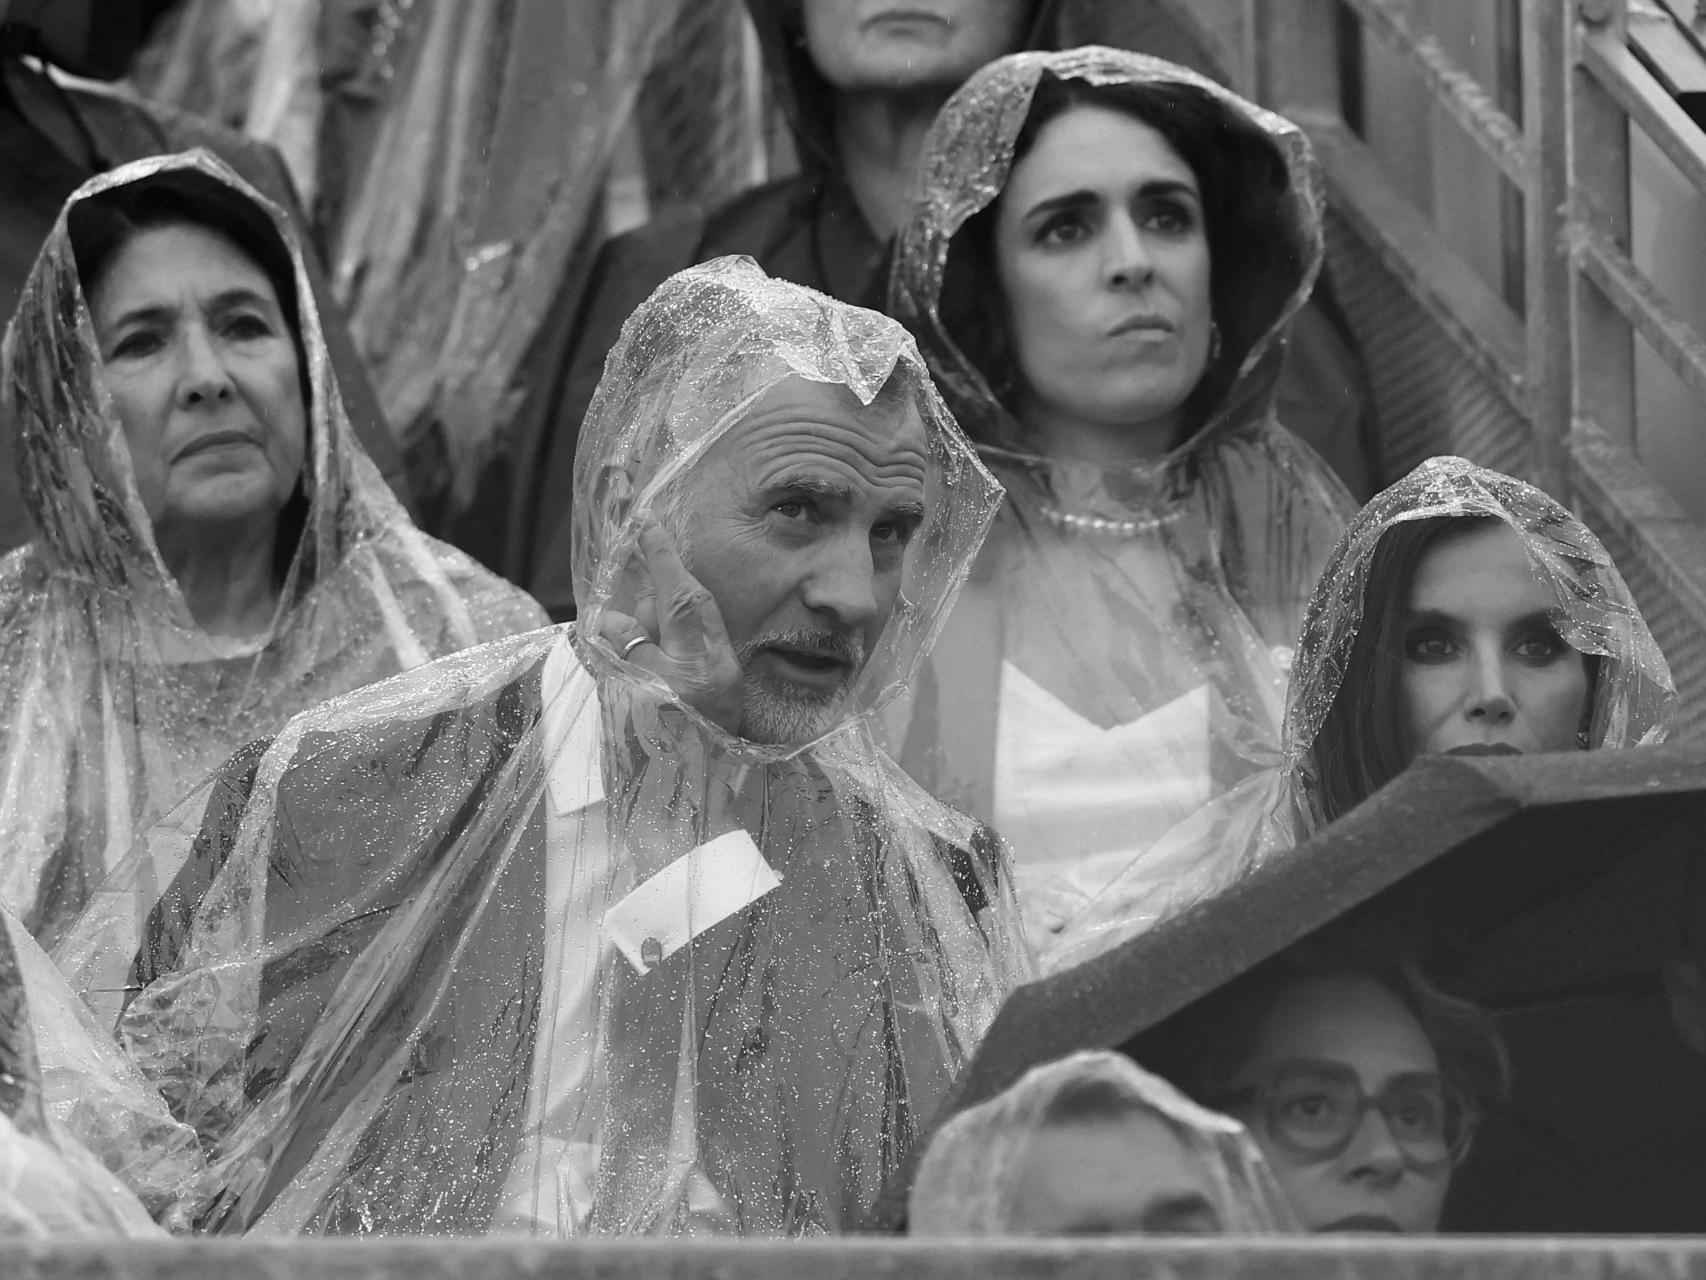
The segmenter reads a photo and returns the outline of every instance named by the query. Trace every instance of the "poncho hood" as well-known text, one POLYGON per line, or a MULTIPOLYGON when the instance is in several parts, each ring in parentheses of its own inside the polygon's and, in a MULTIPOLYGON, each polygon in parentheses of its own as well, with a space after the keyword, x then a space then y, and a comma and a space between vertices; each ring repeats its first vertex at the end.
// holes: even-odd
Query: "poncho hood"
POLYGON ((1050 1108, 1069 1091, 1095 1085, 1158 1117, 1180 1137, 1207 1174, 1223 1232, 1230 1234, 1267 1234, 1296 1230, 1293 1216, 1255 1141, 1236 1120, 1204 1109, 1120 1053, 1083 1051, 1031 1069, 1016 1083, 996 1097, 953 1115, 936 1131, 916 1172, 909 1203, 908 1230, 911 1235, 981 1237, 1013 1234, 1012 1217, 1027 1154, 1037 1132, 1047 1124, 1050 1108))
POLYGON ((1578 517, 1535 486, 1452 455, 1429 459, 1369 502, 1353 520, 1327 561, 1306 615, 1288 693, 1284 755, 1290 771, 1303 769, 1339 690, 1362 617, 1370 569, 1382 536, 1401 524, 1438 517, 1496 519, 1520 536, 1537 579, 1549 586, 1556 601, 1555 623, 1562 638, 1577 651, 1601 658, 1586 744, 1593 749, 1654 745, 1665 738, 1675 712, 1676 696, 1668 666, 1629 589, 1602 543, 1578 517))
POLYGON ((528 597, 416 530, 355 438, 338 391, 298 239, 285 215, 211 154, 197 150, 136 161, 90 180, 69 199, 36 263, 0 350, 0 396, 17 435, 23 490, 37 536, 0 562, 0 841, 9 851, 0 873, 0 902, 48 942, 139 830, 242 742, 272 731, 305 706, 465 646, 539 625, 543 616, 528 597), (241 639, 210 634, 199 625, 156 543, 79 280, 72 231, 84 203, 133 184, 167 186, 190 202, 205 202, 276 240, 277 260, 289 264, 306 409, 306 452, 298 489, 280 517, 280 587, 277 608, 263 632, 241 639))
POLYGON ((956 344, 941 315, 943 281, 951 243, 970 218, 996 202, 1007 182, 1036 87, 1044 75, 1096 85, 1174 86, 1203 96, 1221 115, 1226 132, 1248 144, 1228 151, 1240 157, 1249 215, 1262 230, 1250 237, 1269 251, 1235 282, 1216 283, 1216 318, 1225 342, 1221 355, 1204 375, 1226 385, 1184 438, 1163 459, 1136 467, 1140 471, 1172 470, 1211 442, 1270 416, 1288 322, 1308 299, 1323 256, 1321 177, 1307 138, 1299 127, 1181 66, 1137 53, 1095 45, 1055 52, 1026 52, 999 59, 978 72, 945 104, 926 140, 911 217, 900 235, 890 287, 890 311, 914 332, 938 385, 966 429, 982 445, 1022 459, 1031 453, 985 375, 956 344), (1277 191, 1271 181, 1277 163, 1286 180, 1277 191))
POLYGON ((69 200, 42 250, 4 340, 5 393, 19 425, 24 494, 46 561, 106 589, 148 598, 187 631, 195 630, 176 582, 162 561, 136 484, 122 426, 108 391, 89 307, 81 289, 70 228, 82 203, 124 187, 160 185, 209 202, 245 204, 263 216, 292 265, 308 402, 307 453, 302 484, 310 508, 289 573, 286 597, 310 593, 316 577, 333 571, 349 547, 405 516, 355 439, 337 390, 299 244, 285 214, 209 152, 199 150, 133 162, 86 182, 69 200))
MULTIPOLYGON (((634 552, 641 526, 707 450, 738 424, 756 399, 789 377, 848 388, 866 406, 895 379, 924 424, 929 449, 925 519, 910 543, 900 600, 848 700, 851 713, 874 712, 901 690, 943 623, 1000 503, 1000 491, 938 397, 910 334, 888 317, 766 275, 750 258, 728 256, 676 274, 662 285, 623 328, 580 436, 574 490, 574 578, 584 637, 592 637, 634 552)), ((614 655, 599 641, 588 661, 603 675, 614 655)))

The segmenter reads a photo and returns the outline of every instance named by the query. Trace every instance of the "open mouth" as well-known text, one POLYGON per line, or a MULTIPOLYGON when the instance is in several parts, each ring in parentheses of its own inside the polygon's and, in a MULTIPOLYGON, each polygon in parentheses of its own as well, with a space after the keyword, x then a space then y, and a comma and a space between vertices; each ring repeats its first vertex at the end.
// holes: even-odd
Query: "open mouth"
POLYGON ((770 645, 763 650, 787 678, 796 682, 827 689, 835 688, 843 684, 852 672, 851 657, 845 653, 829 649, 780 645, 770 645))
POLYGON ((1519 749, 1507 743, 1467 744, 1450 749, 1443 754, 1454 756, 1511 756, 1523 754, 1519 749))

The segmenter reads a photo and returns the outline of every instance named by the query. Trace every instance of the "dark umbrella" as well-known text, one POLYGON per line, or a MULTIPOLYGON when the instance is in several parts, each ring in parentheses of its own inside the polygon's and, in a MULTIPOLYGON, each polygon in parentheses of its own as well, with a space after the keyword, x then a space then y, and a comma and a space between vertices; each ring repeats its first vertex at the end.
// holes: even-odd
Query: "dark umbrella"
MULTIPOLYGON (((1124 1046, 1142 1060, 1144 1040, 1172 1016, 1274 954, 1323 928, 1404 948, 1447 988, 1517 1020, 1515 1113, 1547 1114, 1580 1108, 1580 1099, 1538 1096, 1547 1086, 1571 1093, 1557 1071, 1535 1073, 1524 1050, 1594 1001, 1616 1007, 1610 1022, 1563 1049, 1578 1061, 1610 1055, 1625 1071, 1620 1083, 1632 1094, 1676 1092, 1678 1071, 1690 1069, 1678 1038, 1651 1035, 1659 966, 1675 938, 1671 921, 1687 885, 1685 862, 1706 834, 1706 752, 1697 746, 1533 757, 1426 757, 1353 813, 1246 876, 1224 893, 1082 965, 1027 985, 1011 995, 944 1108, 939 1120, 999 1093, 1031 1067, 1078 1049, 1124 1046), (1631 1001, 1640 1006, 1634 1043, 1627 1025, 1631 1001)), ((1656 1115, 1667 1099, 1649 1095, 1644 1120, 1695 1124, 1701 1115, 1656 1115)), ((903 1199, 898 1186, 884 1202, 893 1222, 903 1199)), ((1706 1082, 1706 1064, 1697 1064, 1685 1083, 1706 1082)), ((1571 1208, 1574 1229, 1616 1227, 1581 1221, 1571 1208)))

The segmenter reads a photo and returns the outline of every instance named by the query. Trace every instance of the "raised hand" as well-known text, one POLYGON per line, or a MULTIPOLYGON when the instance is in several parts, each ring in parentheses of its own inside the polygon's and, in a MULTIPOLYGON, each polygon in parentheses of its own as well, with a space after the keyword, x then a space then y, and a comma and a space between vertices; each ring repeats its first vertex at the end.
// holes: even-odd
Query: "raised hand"
POLYGON ((739 731, 743 704, 743 670, 727 635, 719 608, 711 594, 688 570, 670 537, 656 521, 648 521, 639 534, 639 545, 648 583, 636 605, 636 617, 609 610, 601 619, 599 633, 627 662, 659 676, 684 702, 732 734, 739 731))

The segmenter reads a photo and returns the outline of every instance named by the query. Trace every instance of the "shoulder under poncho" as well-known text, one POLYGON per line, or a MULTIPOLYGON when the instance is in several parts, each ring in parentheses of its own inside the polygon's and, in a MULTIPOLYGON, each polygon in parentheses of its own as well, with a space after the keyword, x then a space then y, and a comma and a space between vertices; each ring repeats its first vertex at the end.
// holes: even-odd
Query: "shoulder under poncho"
POLYGON ((329 1233, 530 1231, 549 1234, 814 1233, 855 1226, 902 1161, 1011 986, 1030 969, 995 838, 924 794, 875 744, 871 722, 927 649, 990 521, 999 493, 934 394, 911 340, 893 321, 765 276, 749 259, 724 258, 671 277, 627 323, 583 436, 574 510, 580 623, 464 652, 298 717, 149 833, 133 858, 184 868, 149 923, 148 946, 130 974, 102 972, 97 922, 77 980, 92 1000, 121 986, 141 987, 117 1021, 120 1039, 210 1148, 211 1173, 185 1210, 204 1230, 329 1233), (791 376, 844 386, 866 404, 896 378, 930 439, 925 519, 909 544, 901 598, 831 730, 805 747, 757 746, 716 729, 597 637, 646 519, 766 389, 791 376))
POLYGON ((283 213, 205 151, 134 162, 87 182, 72 196, 42 251, 5 339, 0 391, 19 430, 18 454, 36 538, 0 562, 0 902, 46 942, 57 937, 138 832, 242 743, 275 730, 305 707, 471 644, 538 626, 544 618, 527 596, 415 529, 357 442, 341 403, 295 231, 283 213), (252 643, 225 641, 200 630, 160 556, 135 483, 123 432, 103 381, 102 363, 66 229, 69 211, 85 199, 139 181, 174 185, 217 184, 262 209, 293 261, 308 398, 307 512, 272 626, 252 643))
MULTIPOLYGON (((1606 548, 1579 518, 1545 493, 1520 480, 1444 455, 1427 461, 1365 505, 1335 547, 1310 602, 1289 686, 1283 750, 1276 766, 1253 775, 1158 841, 1157 856, 1190 867, 1211 858, 1228 878, 1287 851, 1322 824, 1312 754, 1341 685, 1360 626, 1370 568, 1383 535, 1401 523, 1440 517, 1497 519, 1519 534, 1536 577, 1554 592, 1558 634, 1576 651, 1601 658, 1586 742, 1587 749, 1617 749, 1662 743, 1675 713, 1676 694, 1666 661, 1606 548)), ((1078 921, 1076 930, 1050 960, 1050 968, 1062 968, 1092 957, 1154 923, 1156 900, 1140 867, 1109 885, 1078 921)))
POLYGON ((1271 1234, 1296 1230, 1294 1218, 1255 1141, 1235 1119, 1203 1109, 1120 1053, 1096 1051, 1076 1053, 1034 1068, 1001 1094, 952 1116, 934 1134, 917 1169, 908 1203, 908 1233, 915 1236, 991 1237, 1013 1234, 1014 1203, 1030 1146, 1054 1102, 1068 1089, 1089 1085, 1103 1086, 1156 1115, 1177 1134, 1204 1169, 1223 1231, 1229 1235, 1271 1234))
MULTIPOLYGON (((1170 827, 1278 757, 1286 672, 1309 591, 1352 506, 1322 460, 1280 425, 1272 407, 1289 323, 1309 295, 1322 255, 1320 179, 1306 137, 1296 126, 1171 63, 1114 49, 1090 48, 1006 57, 979 71, 945 106, 927 138, 913 214, 899 241, 890 309, 913 330, 936 381, 1009 497, 900 727, 899 759, 928 789, 998 827, 1013 847, 1019 896, 1029 931, 1043 957, 1115 874, 1143 874, 1145 850, 1170 827), (1253 218, 1266 227, 1244 279, 1214 289, 1223 353, 1203 376, 1223 388, 1192 434, 1155 461, 1108 467, 1037 457, 991 388, 1003 373, 976 369, 942 321, 942 287, 951 244, 970 218, 994 203, 1005 186, 1037 83, 1045 75, 1103 85, 1156 86, 1194 95, 1225 120, 1229 159, 1253 218)), ((1219 868, 1154 864, 1154 892, 1176 905, 1202 893, 1219 868)))

